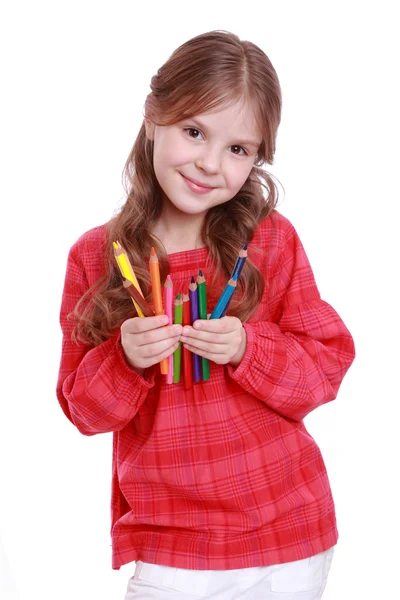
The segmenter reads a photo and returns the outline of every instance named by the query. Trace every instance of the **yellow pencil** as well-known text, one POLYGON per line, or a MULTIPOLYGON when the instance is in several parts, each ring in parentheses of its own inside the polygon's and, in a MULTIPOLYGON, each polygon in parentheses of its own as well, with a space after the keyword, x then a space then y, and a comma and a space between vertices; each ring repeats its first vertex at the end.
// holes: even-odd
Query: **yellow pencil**
POLYGON ((123 271, 125 279, 129 279, 142 296, 143 296, 140 286, 130 262, 127 254, 119 242, 113 242, 114 249, 114 253, 118 263, 120 264, 121 271, 123 271))
MULTIPOLYGON (((141 289, 129 260, 124 250, 119 242, 113 242, 114 254, 122 276, 133 284, 139 293, 143 296, 141 289)), ((139 317, 144 317, 144 313, 138 304, 132 299, 136 310, 139 317)))

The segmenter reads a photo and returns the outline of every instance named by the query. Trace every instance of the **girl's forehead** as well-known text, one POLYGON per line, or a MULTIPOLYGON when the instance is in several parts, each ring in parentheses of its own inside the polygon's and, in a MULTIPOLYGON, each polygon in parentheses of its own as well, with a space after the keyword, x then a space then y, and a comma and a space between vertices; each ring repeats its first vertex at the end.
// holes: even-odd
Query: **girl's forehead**
POLYGON ((243 98, 237 99, 233 99, 229 101, 226 99, 221 99, 220 103, 212 108, 205 110, 200 113, 199 111, 197 116, 208 115, 213 115, 230 114, 239 116, 253 114, 257 111, 256 107, 254 103, 242 97, 243 98))
POLYGON ((262 134, 258 125, 255 107, 251 102, 239 101, 234 103, 224 104, 205 112, 194 115, 190 118, 201 126, 215 130, 223 130, 228 128, 238 134, 242 133, 251 134, 255 139, 257 138, 261 141, 262 134))

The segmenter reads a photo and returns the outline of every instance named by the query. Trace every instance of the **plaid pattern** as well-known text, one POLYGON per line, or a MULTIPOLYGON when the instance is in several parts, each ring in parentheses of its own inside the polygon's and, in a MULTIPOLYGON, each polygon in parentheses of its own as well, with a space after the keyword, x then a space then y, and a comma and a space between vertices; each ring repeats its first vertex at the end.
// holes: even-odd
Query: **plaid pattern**
MULTIPOLYGON (((356 355, 352 337, 335 310, 321 299, 305 252, 292 224, 275 210, 258 228, 248 250, 249 257, 262 271, 266 280, 265 294, 255 314, 244 324, 247 334, 247 352, 238 368, 210 363, 211 378, 185 391, 182 384, 167 385, 157 365, 145 371, 143 378, 126 364, 118 335, 95 347, 71 343, 71 324, 66 317, 90 284, 94 283, 104 271, 104 225, 83 234, 70 250, 60 316, 63 335, 61 360, 57 388, 58 400, 66 415, 84 436, 113 431, 112 516, 112 568, 137 560, 180 568, 215 570, 265 566, 304 558, 331 548, 337 541, 335 511, 328 478, 320 450, 301 420, 311 411, 335 398, 342 380, 356 355)), ((191 278, 201 268, 207 280, 213 268, 205 248, 169 255, 174 292, 186 291, 191 278)), ((208 294, 208 313, 215 303, 211 290, 208 294)))

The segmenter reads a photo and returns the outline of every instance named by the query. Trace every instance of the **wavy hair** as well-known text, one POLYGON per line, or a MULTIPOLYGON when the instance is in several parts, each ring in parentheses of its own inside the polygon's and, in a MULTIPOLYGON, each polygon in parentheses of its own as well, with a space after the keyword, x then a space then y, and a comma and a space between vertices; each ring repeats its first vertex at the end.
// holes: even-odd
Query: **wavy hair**
MULTIPOLYGON (((273 178, 262 166, 266 163, 273 165, 277 132, 281 117, 281 89, 277 75, 267 55, 254 44, 226 31, 212 31, 194 37, 176 49, 166 62, 151 79, 151 91, 145 101, 145 118, 159 126, 172 125, 186 118, 221 108, 239 102, 251 102, 262 137, 254 165, 246 181, 238 193, 228 202, 211 208, 206 215, 201 234, 215 268, 213 286, 219 277, 229 278, 237 256, 244 243, 252 240, 256 226, 275 209, 278 199, 278 190, 273 178)), ((118 240, 127 252, 146 299, 152 298, 148 263, 151 247, 154 246, 160 261, 161 281, 168 275, 168 259, 164 246, 150 231, 161 213, 162 203, 162 191, 155 174, 153 164, 153 141, 147 139, 144 120, 123 169, 124 188, 127 196, 123 206, 107 225, 106 256, 106 271, 103 277, 81 298, 70 317, 75 321, 74 340, 96 345, 111 337, 125 320, 132 316, 132 301, 123 288, 113 252, 112 241, 118 240)), ((229 313, 245 321, 252 315, 261 299, 264 288, 264 278, 248 257, 241 275, 236 296, 241 301, 232 303, 229 313)))

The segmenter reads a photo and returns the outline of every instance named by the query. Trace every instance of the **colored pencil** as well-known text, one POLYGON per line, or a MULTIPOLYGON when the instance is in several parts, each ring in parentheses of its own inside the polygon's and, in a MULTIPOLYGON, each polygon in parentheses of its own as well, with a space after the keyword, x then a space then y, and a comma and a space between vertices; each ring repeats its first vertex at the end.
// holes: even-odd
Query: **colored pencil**
POLYGON ((241 272, 243 268, 245 262, 247 258, 248 252, 247 253, 248 244, 246 243, 240 251, 231 275, 231 279, 237 272, 239 278, 241 272))
POLYGON ((229 280, 228 283, 220 297, 209 319, 214 319, 221 318, 222 312, 225 307, 227 302, 229 302, 232 295, 236 288, 237 282, 237 274, 235 274, 234 277, 229 280))
MULTIPOLYGON (((164 284, 164 302, 166 314, 169 320, 169 325, 173 325, 173 283, 170 275, 168 275, 164 284)), ((167 384, 173 384, 173 353, 168 358, 168 365, 167 384)))
MULTIPOLYGON (((181 360, 182 348, 182 344, 180 341, 178 348, 174 351, 173 356, 173 383, 180 383, 181 360)), ((182 325, 183 319, 183 302, 181 298, 180 294, 178 294, 174 303, 174 324, 178 324, 182 325)))
POLYGON ((145 317, 154 316, 154 312, 150 306, 144 298, 140 294, 135 287, 132 282, 127 279, 123 279, 123 286, 128 292, 132 299, 141 309, 145 317))
MULTIPOLYGON (((158 257, 153 246, 151 249, 151 254, 149 264, 152 285, 152 289, 155 312, 156 315, 160 315, 165 314, 164 312, 162 300, 161 287, 159 264, 158 257)), ((168 375, 168 359, 166 358, 161 360, 160 365, 161 374, 168 375)))
MULTIPOLYGON (((191 326, 199 317, 199 308, 198 299, 197 284, 193 276, 189 285, 190 310, 190 314, 191 326)), ((198 355, 192 352, 193 379, 196 382, 200 381, 201 377, 201 357, 198 355)))
MULTIPOLYGON (((184 386, 185 390, 192 388, 193 376, 192 369, 191 352, 187 348, 183 347, 183 364, 184 386)), ((183 302, 183 326, 190 325, 190 302, 188 294, 183 294, 182 298, 183 302)))
MULTIPOLYGON (((117 249, 117 255, 123 255, 123 261, 126 266, 127 273, 131 275, 133 284, 143 297, 143 294, 136 276, 129 259, 127 253, 118 240, 117 242, 113 242, 114 249, 117 249)), ((130 280, 130 277, 126 277, 126 278, 130 280)))
MULTIPOLYGON (((245 262, 247 258, 247 250, 248 244, 246 243, 240 251, 235 264, 231 275, 231 279, 233 278, 236 273, 237 275, 237 279, 239 279, 242 270, 245 262)), ((225 316, 228 308, 229 307, 230 299, 225 306, 225 307, 221 315, 221 317, 225 316)))
MULTIPOLYGON (((120 243, 113 241, 114 255, 122 277, 129 280, 135 287, 139 293, 143 296, 141 289, 127 255, 120 243)), ((139 317, 143 317, 145 316, 140 306, 136 303, 134 299, 132 298, 135 308, 139 317)))
MULTIPOLYGON (((197 283, 199 312, 199 319, 207 319, 207 310, 206 287, 206 281, 201 269, 199 272, 197 279, 197 283)), ((202 378, 204 382, 210 378, 210 367, 208 358, 201 357, 202 373, 202 378)))

